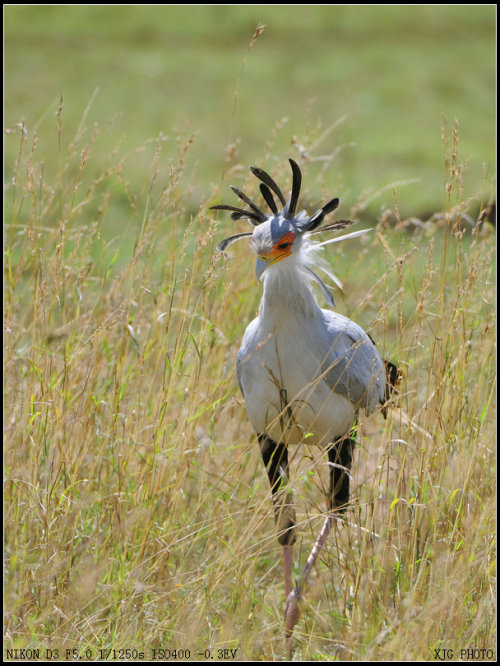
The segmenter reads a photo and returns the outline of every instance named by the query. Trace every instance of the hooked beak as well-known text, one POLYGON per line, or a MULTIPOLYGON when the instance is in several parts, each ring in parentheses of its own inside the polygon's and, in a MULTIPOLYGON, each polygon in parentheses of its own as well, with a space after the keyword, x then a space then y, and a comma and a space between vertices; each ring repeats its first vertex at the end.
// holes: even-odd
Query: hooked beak
POLYGON ((264 254, 258 256, 256 263, 255 272, 260 283, 261 277, 264 272, 269 266, 278 262, 286 257, 290 256, 291 251, 287 251, 279 254, 264 255, 264 254))
POLYGON ((257 277, 260 283, 261 277, 265 270, 271 265, 278 262, 286 256, 289 256, 286 254, 282 254, 275 257, 270 257, 260 256, 257 258, 256 265, 255 269, 257 277))
POLYGON ((269 265, 269 262, 267 262, 258 257, 256 262, 255 269, 256 276, 259 282, 261 281, 261 277, 262 275, 269 265))

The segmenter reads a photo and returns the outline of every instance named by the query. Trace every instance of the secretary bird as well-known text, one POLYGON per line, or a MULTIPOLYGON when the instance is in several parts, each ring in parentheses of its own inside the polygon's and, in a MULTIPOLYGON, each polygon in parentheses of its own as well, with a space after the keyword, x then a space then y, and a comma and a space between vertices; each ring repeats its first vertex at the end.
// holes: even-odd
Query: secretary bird
POLYGON ((362 235, 371 229, 361 230, 319 243, 310 240, 312 234, 343 229, 353 222, 341 220, 320 228, 325 216, 337 209, 340 199, 334 198, 312 215, 296 211, 302 178, 299 166, 290 158, 293 180, 292 191, 288 201, 270 175, 260 168, 250 167, 250 171, 260 180, 260 191, 270 210, 270 215, 264 212, 236 187, 231 188, 249 209, 222 204, 210 207, 216 210, 229 210, 234 221, 246 217, 255 227, 253 232, 238 233, 223 240, 217 247, 222 252, 233 242, 251 236, 251 247, 256 256, 256 276, 263 285, 263 294, 258 317, 247 326, 236 361, 237 374, 249 418, 257 435, 271 488, 279 542, 283 548, 285 587, 285 626, 288 655, 292 657, 292 632, 300 616, 299 605, 307 577, 331 529, 335 517, 344 513, 349 500, 349 474, 355 442, 355 428, 360 407, 370 414, 380 408, 384 410, 396 372, 395 365, 382 360, 371 339, 356 323, 339 313, 319 307, 311 285, 316 281, 329 307, 335 307, 333 295, 313 268, 321 269, 340 289, 342 285, 319 256, 319 251, 326 245, 362 235), (321 446, 328 455, 330 479, 327 516, 296 586, 292 586, 292 549, 295 539, 295 512, 291 493, 286 486, 289 473, 288 446, 303 442, 307 437, 307 443, 321 446))

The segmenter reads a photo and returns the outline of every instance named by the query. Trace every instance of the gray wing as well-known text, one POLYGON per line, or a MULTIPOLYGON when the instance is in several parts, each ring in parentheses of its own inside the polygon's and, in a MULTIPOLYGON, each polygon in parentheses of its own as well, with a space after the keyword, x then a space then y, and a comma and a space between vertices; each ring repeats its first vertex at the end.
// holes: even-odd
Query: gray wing
POLYGON ((242 381, 241 377, 242 375, 242 363, 243 353, 241 349, 240 349, 237 355, 236 364, 236 372, 239 385, 243 397, 245 397, 242 385, 242 381))
POLYGON ((386 399, 386 372, 384 363, 369 336, 364 332, 362 328, 349 319, 335 312, 323 310, 324 321, 325 325, 320 346, 323 353, 321 368, 324 380, 333 392, 344 395, 357 406, 365 409, 369 413, 373 412, 380 404, 384 404, 386 399))
POLYGON ((243 397, 245 398, 245 394, 243 388, 243 374, 245 370, 243 361, 249 357, 253 349, 253 342, 254 336, 259 325, 259 319, 257 316, 248 326, 243 337, 241 345, 237 355, 236 364, 236 372, 239 385, 243 397))

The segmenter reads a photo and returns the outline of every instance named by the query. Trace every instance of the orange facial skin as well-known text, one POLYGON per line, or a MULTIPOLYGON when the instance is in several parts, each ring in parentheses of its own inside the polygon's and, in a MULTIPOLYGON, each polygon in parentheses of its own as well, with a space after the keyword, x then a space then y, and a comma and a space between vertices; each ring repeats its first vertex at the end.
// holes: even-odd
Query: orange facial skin
POLYGON ((292 254, 292 248, 295 238, 295 234, 292 232, 288 232, 277 242, 270 253, 266 254, 259 254, 259 258, 266 263, 272 264, 292 254))

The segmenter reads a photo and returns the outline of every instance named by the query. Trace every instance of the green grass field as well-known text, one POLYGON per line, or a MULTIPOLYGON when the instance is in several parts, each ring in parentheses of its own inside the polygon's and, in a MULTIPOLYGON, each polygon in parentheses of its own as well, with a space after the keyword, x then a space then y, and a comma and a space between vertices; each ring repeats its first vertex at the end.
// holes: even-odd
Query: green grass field
MULTIPOLYGON (((395 207, 391 183, 409 182, 396 193, 403 217, 433 213, 446 205, 443 195, 442 115, 460 122, 462 160, 471 159, 465 178, 469 196, 481 196, 485 165, 494 164, 496 60, 495 6, 289 6, 129 6, 8 6, 5 10, 5 113, 7 127, 24 120, 29 129, 37 132, 43 153, 53 153, 55 142, 53 117, 64 94, 65 133, 73 137, 91 100, 85 127, 113 125, 104 134, 91 162, 96 172, 104 168, 109 155, 119 143, 121 154, 129 156, 124 169, 136 192, 146 181, 155 148, 150 141, 163 134, 166 158, 178 160, 176 133, 196 139, 186 159, 186 169, 193 174, 193 209, 213 182, 219 184, 224 170, 226 145, 237 143, 238 159, 246 165, 260 160, 276 123, 273 162, 279 157, 299 155, 291 140, 304 147, 311 159, 328 158, 313 165, 326 171, 328 187, 334 187, 348 209, 363 194, 371 193, 370 212, 376 215, 383 206, 395 207), (266 25, 239 77, 250 39, 259 23, 266 25)), ((16 159, 16 142, 6 142, 7 166, 16 159)), ((160 174, 168 178, 168 159, 160 164, 160 174)), ((58 164, 52 159, 45 159, 47 170, 58 164)))
MULTIPOLYGON (((292 6, 108 7, 8 6, 5 10, 4 451, 4 658, 13 659, 28 649, 63 659, 284 660, 282 558, 276 538, 268 482, 237 384, 234 363, 244 329, 256 313, 261 295, 247 243, 238 243, 224 257, 214 251, 221 238, 248 227, 207 210, 212 203, 232 200, 231 183, 258 197, 248 164, 261 165, 289 189, 288 156, 298 160, 304 173, 303 206, 312 211, 334 194, 343 199, 339 215, 373 227, 373 233, 328 250, 328 260, 345 285, 337 307, 369 331, 384 355, 405 372, 398 398, 385 421, 381 415, 361 419, 354 467, 352 507, 345 525, 337 526, 310 578, 295 638, 297 660, 439 660, 439 655, 496 657, 496 247, 492 220, 495 191, 494 119, 495 13, 493 6, 292 6), (267 28, 251 41, 259 21, 267 28)), ((306 446, 292 456, 292 480, 299 520, 296 574, 301 570, 325 511, 326 457, 306 446)))

